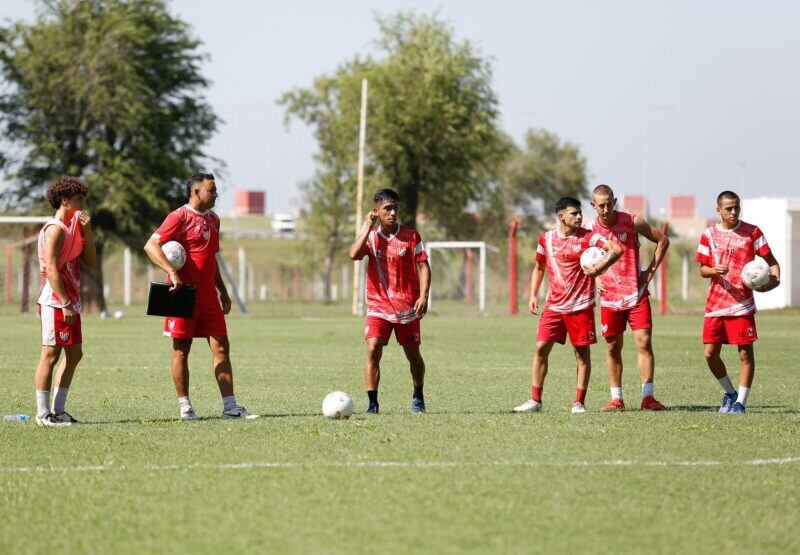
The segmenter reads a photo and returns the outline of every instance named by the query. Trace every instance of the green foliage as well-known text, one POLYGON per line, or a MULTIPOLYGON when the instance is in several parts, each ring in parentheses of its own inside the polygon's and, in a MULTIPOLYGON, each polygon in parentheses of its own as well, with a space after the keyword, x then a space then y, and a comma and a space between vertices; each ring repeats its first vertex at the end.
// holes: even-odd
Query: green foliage
POLYGON ((19 149, 20 155, 7 162, 15 182, 4 198, 29 209, 44 209, 43 192, 49 180, 63 173, 83 177, 91 187, 86 209, 91 213, 100 248, 106 240, 120 240, 138 248, 142 239, 163 219, 165 212, 183 202, 183 180, 203 166, 202 146, 216 128, 216 117, 199 92, 208 84, 200 72, 199 41, 191 36, 188 25, 171 15, 163 0, 142 0, 134 2, 119 0, 55 0, 42 3, 40 14, 33 23, 16 22, 0 29, 0 69, 9 87, 0 98, 0 124, 6 137, 19 149))

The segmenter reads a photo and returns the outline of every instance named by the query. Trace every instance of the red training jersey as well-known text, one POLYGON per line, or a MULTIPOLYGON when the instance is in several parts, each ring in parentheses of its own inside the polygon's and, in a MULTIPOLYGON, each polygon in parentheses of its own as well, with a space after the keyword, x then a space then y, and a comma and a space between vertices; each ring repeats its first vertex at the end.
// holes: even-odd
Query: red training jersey
POLYGON ((69 223, 62 222, 54 217, 45 223, 38 236, 38 256, 40 272, 43 283, 37 303, 41 305, 62 308, 62 303, 55 294, 51 285, 46 276, 45 245, 46 238, 45 231, 49 226, 54 225, 62 228, 65 233, 64 241, 57 262, 58 271, 67 294, 75 312, 80 312, 82 303, 80 293, 80 263, 79 258, 83 249, 82 228, 80 221, 81 211, 76 211, 69 223))
POLYGON ((198 302, 218 301, 215 283, 217 267, 215 255, 219 250, 219 238, 220 218, 212 211, 199 212, 187 204, 169 213, 161 225, 153 234, 162 244, 172 241, 177 241, 184 247, 187 257, 185 265, 177 273, 183 282, 197 287, 196 298, 198 302))
POLYGON ((741 274, 744 265, 753 260, 756 254, 762 257, 767 256, 771 251, 763 234, 757 226, 740 221, 734 229, 726 230, 717 225, 707 228, 701 236, 695 260, 702 265, 713 267, 717 265, 727 266, 730 270, 724 275, 713 275, 706 303, 706 317, 739 316, 754 313, 756 309, 752 291, 742 283, 741 274))
POLYGON ((386 235, 380 227, 369 234, 365 253, 370 259, 367 274, 366 301, 368 310, 366 315, 375 316, 396 323, 408 323, 417 319, 413 306, 420 295, 420 284, 417 265, 428 259, 421 237, 415 230, 399 225, 394 235, 386 235))
POLYGON ((617 211, 615 223, 609 227, 604 226, 599 218, 594 218, 586 224, 587 229, 600 234, 607 240, 613 239, 623 247, 623 252, 619 260, 603 274, 598 278, 605 291, 600 293, 601 301, 601 306, 613 310, 627 310, 634 307, 643 299, 648 296, 647 288, 639 285, 639 275, 640 271, 639 252, 640 243, 634 222, 634 216, 628 213, 617 211))
POLYGON ((546 264, 549 286, 547 297, 547 308, 560 313, 576 312, 594 306, 596 293, 594 279, 585 274, 580 265, 580 255, 591 246, 603 247, 605 241, 602 235, 580 227, 576 232, 568 236, 561 235, 557 228, 540 235, 537 247, 536 262, 546 264))

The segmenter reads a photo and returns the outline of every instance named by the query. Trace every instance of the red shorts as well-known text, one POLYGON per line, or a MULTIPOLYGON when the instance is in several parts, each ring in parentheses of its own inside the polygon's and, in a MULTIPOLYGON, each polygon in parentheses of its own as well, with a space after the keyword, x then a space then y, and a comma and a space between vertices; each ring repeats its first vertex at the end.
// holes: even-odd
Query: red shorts
POLYGON ((641 302, 632 308, 624 310, 613 310, 605 307, 601 307, 601 330, 603 338, 614 337, 623 334, 626 329, 626 325, 629 321, 631 330, 648 329, 652 329, 652 315, 649 297, 646 296, 641 302))
POLYGON ((590 307, 581 311, 569 313, 559 313, 546 308, 540 318, 537 335, 537 341, 554 341, 561 344, 565 343, 567 334, 569 334, 570 341, 574 347, 584 346, 596 343, 594 308, 590 307))
POLYGON ((375 337, 382 339, 384 344, 388 344, 393 329, 397 342, 402 346, 421 345, 420 328, 420 319, 404 324, 394 323, 389 321, 375 316, 368 316, 365 325, 365 339, 375 337))
POLYGON ((754 313, 749 315, 725 317, 705 317, 704 320, 702 340, 704 344, 713 343, 721 343, 735 345, 740 345, 749 344, 758 339, 754 313))
POLYGON ((42 346, 68 346, 82 344, 82 331, 80 314, 76 314, 76 320, 71 324, 65 323, 62 310, 49 306, 39 305, 39 311, 41 323, 42 341, 42 346))
POLYGON ((227 336, 226 321, 219 303, 216 299, 212 302, 208 301, 204 302, 198 301, 195 306, 193 318, 166 317, 164 325, 163 335, 176 339, 189 339, 197 337, 222 336, 227 336))

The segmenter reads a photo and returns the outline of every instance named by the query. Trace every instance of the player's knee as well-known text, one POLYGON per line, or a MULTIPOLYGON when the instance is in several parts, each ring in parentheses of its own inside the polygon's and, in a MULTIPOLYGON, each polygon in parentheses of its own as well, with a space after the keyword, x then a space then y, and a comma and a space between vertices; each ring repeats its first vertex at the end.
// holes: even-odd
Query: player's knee
POLYGON ((42 350, 41 359, 42 361, 51 366, 55 365, 59 357, 59 352, 52 349, 42 350))
POLYGON ((69 357, 70 361, 76 364, 82 359, 83 355, 82 346, 80 345, 76 345, 66 351, 66 356, 69 357))
POLYGON ((622 351, 623 343, 621 337, 616 337, 611 341, 607 342, 607 352, 613 356, 620 356, 622 351))
POLYGON ((718 350, 711 345, 707 345, 704 350, 704 355, 706 360, 709 361, 716 360, 719 356, 718 350))
POLYGON ((378 357, 382 355, 383 346, 379 342, 375 341, 371 341, 367 343, 368 355, 373 358, 378 357))

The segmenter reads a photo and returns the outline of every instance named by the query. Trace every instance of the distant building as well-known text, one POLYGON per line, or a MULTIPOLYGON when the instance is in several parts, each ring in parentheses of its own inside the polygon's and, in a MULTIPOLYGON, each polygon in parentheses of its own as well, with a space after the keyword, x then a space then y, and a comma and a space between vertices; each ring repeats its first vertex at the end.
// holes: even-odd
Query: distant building
POLYGON ((648 212, 648 205, 646 197, 642 195, 621 195, 618 199, 619 206, 617 208, 622 211, 638 215, 647 218, 648 212))
POLYGON ((263 191, 252 191, 236 189, 235 200, 236 214, 239 216, 247 216, 256 215, 263 216, 266 211, 266 193, 263 191))
POLYGON ((707 226, 707 218, 698 218, 697 211, 696 195, 670 195, 668 201, 667 220, 670 228, 674 233, 680 237, 688 239, 698 239, 707 226))

